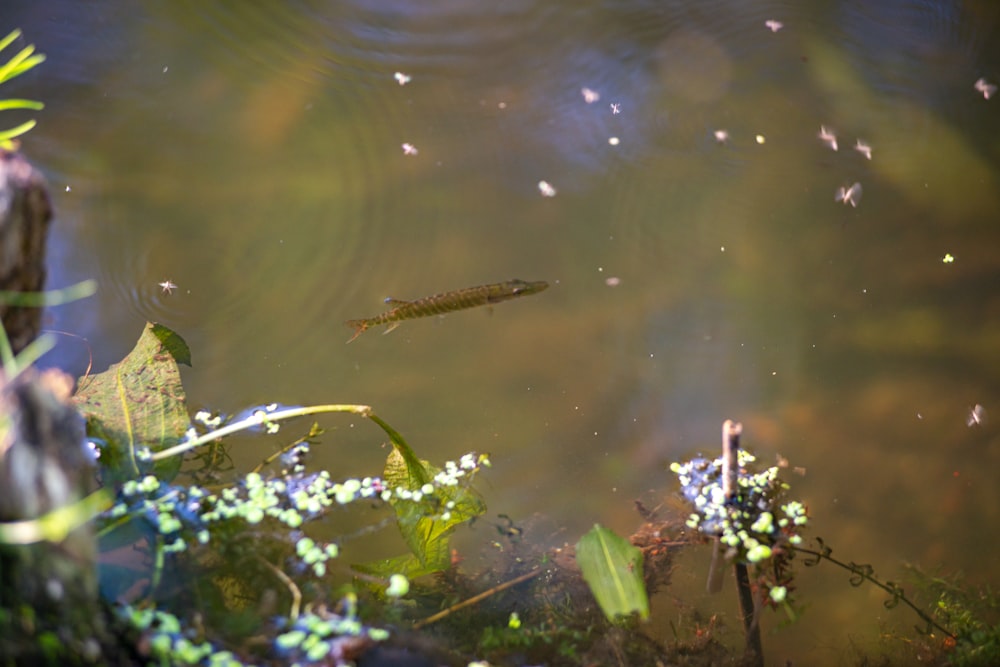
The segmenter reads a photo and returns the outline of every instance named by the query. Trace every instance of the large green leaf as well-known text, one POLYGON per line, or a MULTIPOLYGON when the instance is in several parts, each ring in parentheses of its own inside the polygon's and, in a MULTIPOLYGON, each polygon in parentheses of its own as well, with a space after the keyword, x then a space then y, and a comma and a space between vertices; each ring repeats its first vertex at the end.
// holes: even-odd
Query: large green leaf
POLYGON ((576 547, 576 559, 585 580, 593 593, 606 617, 612 621, 619 616, 627 616, 637 611, 642 619, 648 618, 649 612, 648 599, 643 579, 643 561, 641 551, 613 532, 596 524, 594 528, 581 538, 576 547))
MULTIPOLYGON (((190 365, 190 352, 186 343, 179 335, 163 325, 148 323, 135 347, 122 361, 109 367, 107 371, 80 379, 74 400, 87 421, 88 436, 102 440, 107 445, 102 452, 102 465, 115 476, 135 477, 145 470, 135 455, 139 448, 148 447, 153 453, 176 445, 183 439, 191 424, 185 405, 186 399, 181 382, 178 364, 190 365)), ((172 480, 180 466, 180 456, 156 463, 153 473, 165 480, 172 480)))

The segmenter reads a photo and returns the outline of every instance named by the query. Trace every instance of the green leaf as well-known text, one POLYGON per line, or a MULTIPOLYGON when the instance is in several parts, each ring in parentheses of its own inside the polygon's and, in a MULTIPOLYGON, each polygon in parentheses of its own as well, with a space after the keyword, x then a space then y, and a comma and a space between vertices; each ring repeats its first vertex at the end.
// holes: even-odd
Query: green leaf
MULTIPOLYGON (((459 525, 485 512, 485 505, 476 492, 465 486, 437 486, 433 496, 416 501, 393 498, 390 502, 396 514, 398 528, 417 563, 417 568, 421 574, 445 570, 450 566, 450 536, 459 525), (444 508, 449 502, 454 504, 447 512, 447 519, 443 518, 444 508)), ((418 490, 423 485, 413 483, 420 479, 428 480, 434 478, 440 470, 426 462, 417 460, 412 454, 408 457, 396 447, 388 456, 383 476, 386 485, 391 489, 401 488, 409 490, 418 490), (419 474, 414 474, 416 466, 419 466, 419 474)), ((412 576, 403 570, 399 572, 412 576)))
POLYGON ((189 367, 191 366, 191 352, 185 340, 177 333, 165 326, 157 323, 153 323, 146 328, 160 341, 164 351, 171 355, 177 364, 183 364, 189 367))
MULTIPOLYGON (((476 492, 462 484, 454 486, 437 486, 432 494, 423 496, 420 500, 404 499, 394 496, 389 502, 396 515, 397 526, 411 553, 393 558, 351 566, 359 572, 384 577, 394 574, 403 574, 411 579, 448 569, 451 565, 450 536, 459 525, 485 513, 485 504, 476 492)), ((388 488, 416 491, 436 477, 441 470, 416 458, 411 449, 399 439, 400 444, 387 457, 383 478, 388 488)), ((395 444, 397 439, 390 434, 395 444)))
POLYGON ((40 110, 44 109, 44 104, 40 102, 26 99, 8 99, 4 100, 0 100, 0 111, 12 109, 23 109, 40 110))
POLYGON ((399 433, 383 420, 374 414, 369 414, 368 418, 380 426, 389 436, 396 454, 398 454, 405 466, 401 469, 398 465, 394 467, 394 472, 399 474, 393 480, 393 485, 408 489, 416 489, 429 482, 432 476, 428 471, 424 463, 420 461, 416 455, 399 433))
POLYGON ((17 76, 27 71, 36 66, 45 60, 45 56, 42 54, 31 55, 34 53, 34 45, 29 45, 17 54, 9 61, 0 67, 0 83, 4 82, 17 76))
POLYGON ((20 29, 15 29, 0 41, 0 51, 1 51, 18 38, 21 34, 20 29))
POLYGON ((8 143, 12 139, 25 133, 32 129, 36 124, 35 120, 31 119, 11 129, 0 131, 0 142, 8 143))
MULTIPOLYGON (((361 573, 383 579, 387 579, 394 574, 402 574, 411 580, 425 575, 432 574, 440 570, 425 567, 413 554, 405 554, 397 557, 361 564, 354 564, 351 568, 361 573)), ((381 586, 376 587, 381 590, 381 586)))
POLYGON ((613 532, 596 524, 594 528, 581 538, 576 547, 576 558, 585 579, 606 617, 613 622, 617 616, 627 616, 637 611, 643 620, 649 617, 648 599, 642 576, 643 571, 641 551, 613 532))
MULTIPOLYGON (((135 455, 140 446, 155 452, 177 445, 185 436, 191 424, 185 405, 186 399, 180 378, 178 363, 190 364, 190 352, 187 345, 180 336, 168 328, 158 324, 148 323, 135 348, 120 362, 113 365, 105 372, 80 379, 74 400, 87 421, 88 436, 103 440, 107 445, 102 454, 102 463, 115 472, 136 478, 143 470, 135 455)), ((152 472, 167 482, 174 477, 181 464, 181 457, 175 457, 156 463, 152 472)))

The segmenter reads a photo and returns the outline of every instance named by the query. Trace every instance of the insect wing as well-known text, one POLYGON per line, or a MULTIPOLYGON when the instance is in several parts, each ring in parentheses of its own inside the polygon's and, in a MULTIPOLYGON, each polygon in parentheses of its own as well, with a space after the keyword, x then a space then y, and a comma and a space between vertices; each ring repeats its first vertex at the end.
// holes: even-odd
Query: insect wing
POLYGON ((986 412, 982 405, 978 404, 971 408, 966 420, 968 428, 978 425, 983 425, 986 421, 986 412))

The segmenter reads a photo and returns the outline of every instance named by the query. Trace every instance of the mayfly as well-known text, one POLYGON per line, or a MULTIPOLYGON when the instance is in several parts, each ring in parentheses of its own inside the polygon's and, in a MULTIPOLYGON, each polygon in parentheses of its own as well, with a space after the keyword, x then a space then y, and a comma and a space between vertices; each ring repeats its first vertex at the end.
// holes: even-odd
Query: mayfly
POLYGON ((835 133, 824 126, 821 126, 821 129, 817 136, 822 141, 828 145, 833 151, 838 151, 838 142, 835 133))
POLYGON ((395 306, 389 310, 373 317, 346 321, 346 325, 354 329, 354 334, 347 342, 351 342, 367 329, 384 324, 389 325, 384 333, 388 333, 397 327, 402 321, 486 305, 490 305, 544 291, 549 285, 544 281, 526 281, 514 279, 505 282, 478 286, 442 293, 412 301, 406 301, 390 298, 384 301, 395 306))
POLYGON ((997 85, 988 83, 984 78, 980 78, 975 82, 974 87, 975 90, 983 94, 984 99, 988 100, 996 93, 998 89, 997 85))
POLYGON ((850 205, 855 208, 859 203, 862 192, 862 188, 861 184, 857 182, 848 187, 840 187, 835 194, 835 201, 850 205))
POLYGON ((866 158, 870 161, 872 158, 872 147, 866 142, 860 139, 857 139, 854 149, 860 153, 866 158))
POLYGON ((981 426, 986 422, 986 412, 981 404, 977 404, 972 408, 971 408, 967 416, 966 421, 968 427, 981 426))

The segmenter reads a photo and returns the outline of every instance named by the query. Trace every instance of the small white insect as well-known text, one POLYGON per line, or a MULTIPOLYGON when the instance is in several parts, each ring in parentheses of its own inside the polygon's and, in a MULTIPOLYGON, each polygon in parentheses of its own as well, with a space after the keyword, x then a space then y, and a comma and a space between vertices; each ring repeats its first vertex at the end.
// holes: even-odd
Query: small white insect
POLYGON ((173 290, 179 288, 176 284, 169 280, 164 281, 157 284, 162 288, 162 292, 168 294, 172 294, 173 290))
POLYGON ((404 143, 401 145, 404 155, 413 156, 417 155, 419 152, 417 148, 411 144, 407 143, 404 143))
POLYGON ((542 196, 547 197, 554 197, 557 192, 555 188, 545 180, 538 182, 538 189, 542 196))
POLYGON ((596 91, 585 87, 581 89, 581 93, 584 99, 585 103, 591 104, 600 100, 600 94, 596 91))
POLYGON ((996 93, 998 89, 997 85, 988 83, 984 78, 980 78, 975 82, 974 87, 975 90, 983 94, 984 99, 988 100, 996 93))
POLYGON ((773 32, 775 33, 783 28, 784 26, 782 22, 773 19, 765 21, 765 26, 773 32))
POLYGON ((821 130, 817 136, 833 150, 838 152, 838 146, 837 139, 833 131, 830 130, 824 126, 821 126, 821 130))
POLYGON ((966 420, 968 427, 979 426, 983 425, 986 421, 986 412, 984 406, 977 404, 972 408, 971 408, 966 420))
POLYGON ((860 139, 857 139, 854 149, 863 155, 869 160, 873 159, 872 158, 872 147, 868 144, 860 139))
POLYGON ((723 129, 719 129, 714 131, 714 136, 715 140, 719 143, 725 143, 729 140, 730 136, 727 130, 723 129))
POLYGON ((840 187, 835 194, 835 202, 843 202, 845 205, 849 203, 853 207, 857 207, 862 194, 862 187, 860 183, 856 182, 854 184, 848 187, 840 187))
POLYGON ((609 105, 613 115, 617 115, 620 113, 621 109, 621 104, 619 103, 612 103, 609 105))
POLYGON ((401 72, 395 72, 394 77, 400 86, 406 85, 408 83, 412 80, 412 77, 408 75, 401 72))

